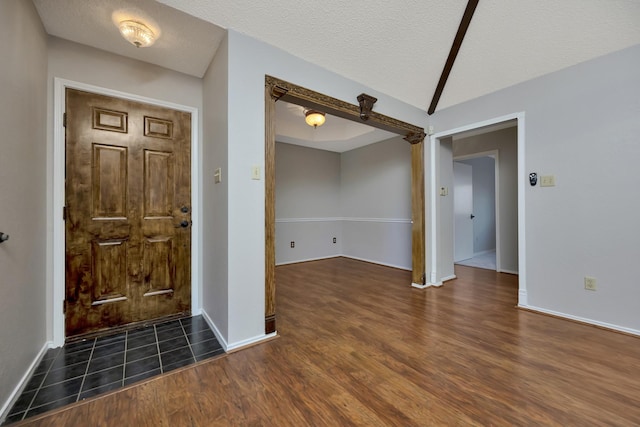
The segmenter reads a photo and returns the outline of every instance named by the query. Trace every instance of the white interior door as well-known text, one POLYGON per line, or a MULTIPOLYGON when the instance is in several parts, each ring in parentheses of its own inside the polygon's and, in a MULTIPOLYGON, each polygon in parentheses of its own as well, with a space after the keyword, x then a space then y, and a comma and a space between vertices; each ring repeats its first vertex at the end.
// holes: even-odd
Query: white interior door
POLYGON ((454 262, 458 262, 473 257, 473 197, 472 166, 470 165, 458 162, 453 162, 454 202, 454 262))

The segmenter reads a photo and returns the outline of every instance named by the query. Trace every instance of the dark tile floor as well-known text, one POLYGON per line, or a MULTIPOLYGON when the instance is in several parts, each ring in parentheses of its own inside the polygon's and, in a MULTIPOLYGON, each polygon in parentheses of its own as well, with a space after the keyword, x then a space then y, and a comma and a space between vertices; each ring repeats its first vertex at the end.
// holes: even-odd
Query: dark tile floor
POLYGON ((128 331, 114 335, 84 340, 68 344, 61 348, 50 349, 43 358, 31 379, 9 413, 4 425, 112 390, 224 353, 214 334, 201 315, 188 318, 175 320, 128 331))

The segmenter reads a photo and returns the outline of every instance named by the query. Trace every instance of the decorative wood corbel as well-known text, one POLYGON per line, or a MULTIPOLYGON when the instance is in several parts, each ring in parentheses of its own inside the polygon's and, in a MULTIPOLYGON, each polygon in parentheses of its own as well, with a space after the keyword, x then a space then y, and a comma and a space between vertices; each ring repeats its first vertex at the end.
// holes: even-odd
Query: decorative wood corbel
POLYGON ((271 96, 274 101, 277 101, 282 97, 288 93, 288 89, 275 85, 274 84, 271 88, 271 96))
POLYGON ((427 135, 423 132, 418 132, 420 133, 408 133, 403 139, 407 141, 411 144, 417 144, 423 141, 426 136, 427 135))
POLYGON ((363 93, 357 97, 360 107, 360 118, 364 121, 368 120, 374 104, 377 102, 377 98, 363 93))

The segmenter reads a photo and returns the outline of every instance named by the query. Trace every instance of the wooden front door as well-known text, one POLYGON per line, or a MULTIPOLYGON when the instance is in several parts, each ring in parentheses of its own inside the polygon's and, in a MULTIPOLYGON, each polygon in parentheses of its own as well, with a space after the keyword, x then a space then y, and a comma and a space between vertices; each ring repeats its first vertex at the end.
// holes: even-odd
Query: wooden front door
POLYGON ((67 337, 175 314, 190 312, 191 290, 191 214, 190 162, 191 114, 160 107, 71 89, 66 89, 66 285, 65 318, 67 337))

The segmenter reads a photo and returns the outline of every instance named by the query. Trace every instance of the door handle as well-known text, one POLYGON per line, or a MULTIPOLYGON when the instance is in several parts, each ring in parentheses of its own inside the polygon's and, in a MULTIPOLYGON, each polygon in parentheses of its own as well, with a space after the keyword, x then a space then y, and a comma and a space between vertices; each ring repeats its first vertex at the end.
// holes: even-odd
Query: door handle
POLYGON ((186 220, 182 220, 179 225, 183 228, 187 228, 190 224, 190 222, 186 220))
POLYGON ((0 243, 4 242, 8 240, 9 240, 9 235, 2 232, 0 232, 0 243))
POLYGON ((470 215, 470 219, 474 219, 475 217, 475 215, 471 214, 470 215))

